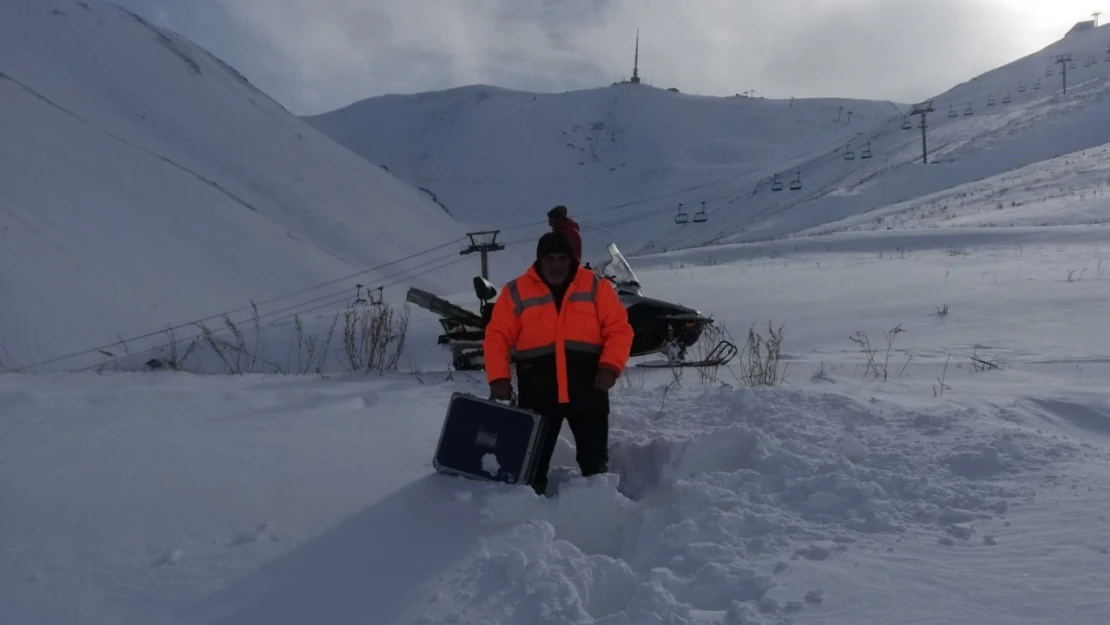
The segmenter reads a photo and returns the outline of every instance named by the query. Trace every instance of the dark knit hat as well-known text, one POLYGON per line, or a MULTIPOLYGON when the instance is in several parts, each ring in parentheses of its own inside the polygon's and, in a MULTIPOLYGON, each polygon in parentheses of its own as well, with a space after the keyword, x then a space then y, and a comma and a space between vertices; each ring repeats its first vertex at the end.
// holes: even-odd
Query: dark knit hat
POLYGON ((552 218, 563 219, 567 218, 567 207, 562 205, 553 207, 547 214, 547 216, 550 220, 552 218))
POLYGON ((566 235, 558 232, 550 232, 545 234, 540 238, 537 246, 536 259, 540 260, 547 255, 555 253, 562 253, 568 255, 573 259, 575 256, 573 245, 566 235))

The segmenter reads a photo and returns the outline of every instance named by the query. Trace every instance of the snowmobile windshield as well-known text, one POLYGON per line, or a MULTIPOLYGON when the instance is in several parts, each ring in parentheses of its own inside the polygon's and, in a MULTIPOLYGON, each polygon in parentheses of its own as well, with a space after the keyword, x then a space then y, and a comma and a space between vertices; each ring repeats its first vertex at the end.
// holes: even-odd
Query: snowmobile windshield
POLYGON ((614 243, 607 246, 610 257, 599 269, 600 275, 611 280, 618 292, 624 292, 642 295, 642 288, 635 274, 628 263, 614 243))

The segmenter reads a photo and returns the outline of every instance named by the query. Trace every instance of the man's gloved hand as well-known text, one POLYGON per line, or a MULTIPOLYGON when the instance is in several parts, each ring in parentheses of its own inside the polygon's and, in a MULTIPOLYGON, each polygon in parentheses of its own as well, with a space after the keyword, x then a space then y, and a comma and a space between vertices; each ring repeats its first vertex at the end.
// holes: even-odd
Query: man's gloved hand
POLYGON ((595 387, 600 390, 607 391, 611 389, 615 385, 617 378, 617 374, 610 369, 602 367, 598 371, 595 378, 595 387))
POLYGON ((491 397, 496 400, 501 401, 506 401, 511 399, 513 390, 511 381, 507 379, 501 379, 490 382, 491 397))

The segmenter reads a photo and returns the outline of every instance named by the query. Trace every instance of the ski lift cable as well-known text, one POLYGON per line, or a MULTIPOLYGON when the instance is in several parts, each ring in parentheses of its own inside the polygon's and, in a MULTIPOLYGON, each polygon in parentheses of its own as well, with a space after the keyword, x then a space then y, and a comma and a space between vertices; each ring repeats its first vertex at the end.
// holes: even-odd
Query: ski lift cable
MULTIPOLYGON (((767 168, 767 167, 749 170, 684 188, 641 198, 599 208, 577 211, 576 215, 590 215, 627 208, 709 187, 740 178, 767 168)), ((542 225, 546 225, 547 221, 533 221, 500 228, 502 232, 510 231, 542 225)))
MULTIPOLYGON (((630 217, 618 217, 607 221, 580 225, 580 231, 585 232, 600 229, 615 225, 631 223, 663 215, 674 214, 675 206, 670 205, 646 211, 630 217)), ((738 197, 758 187, 759 183, 754 184, 746 184, 740 187, 735 187, 712 194, 701 199, 701 201, 709 202, 727 197, 738 197)), ((507 246, 535 242, 535 237, 526 237, 504 244, 507 246)))
MULTIPOLYGON (((762 181, 738 190, 732 194, 719 194, 715 199, 729 195, 733 196, 714 207, 708 211, 712 213, 731 205, 742 197, 746 196, 746 191, 756 190, 766 182, 762 181)), ((758 211, 749 219, 749 223, 760 216, 773 214, 776 209, 780 210, 784 210, 797 203, 791 202, 784 206, 780 204, 762 209, 758 211)), ((668 231, 667 235, 674 235, 682 231, 682 227, 678 226, 668 231)), ((839 147, 826 154, 831 158, 837 158, 833 155, 841 149, 839 147)), ((864 133, 857 133, 853 140, 854 141, 861 137, 864 133)), ((797 176, 800 180, 800 169, 797 176)), ((869 150, 870 142, 867 145, 869 150)))
MULTIPOLYGON (((735 180, 750 175, 774 168, 778 165, 770 164, 765 166, 747 170, 680 189, 658 194, 599 208, 576 211, 576 215, 591 215, 635 206, 657 200, 675 196, 735 180)), ((506 232, 530 227, 546 225, 546 220, 527 222, 500 228, 501 232, 506 232)), ((782 160, 789 161, 828 150, 828 146, 821 146, 802 151, 782 160)), ((840 144, 843 140, 837 140, 836 145, 840 144)))
MULTIPOLYGON (((265 323, 265 327, 269 327, 282 320, 287 320, 301 314, 337 304, 350 300, 349 288, 343 291, 330 293, 295 305, 261 314, 257 317, 259 321, 281 313, 289 313, 285 317, 265 323), (310 308, 304 308, 312 304, 318 304, 310 308)), ((368 290, 384 289, 409 279, 465 261, 466 258, 452 254, 423 263, 417 267, 432 263, 439 262, 439 264, 404 278, 399 278, 391 282, 368 286, 368 290), (449 258, 450 262, 442 263, 449 258)), ((412 270, 412 269, 393 273, 385 278, 395 278, 412 270)), ((203 333, 179 340, 189 341, 203 337, 203 333)), ((169 342, 143 350, 147 351, 167 347, 169 342)), ((248 320, 241 320, 237 325, 255 321, 252 317, 248 320)), ((99 363, 86 368, 101 367, 105 363, 99 363)), ((221 328, 212 332, 217 334, 228 328, 221 328)), ((111 362, 119 360, 119 356, 106 361, 111 362)))
MULTIPOLYGON (((259 322, 259 328, 269 328, 300 315, 337 305, 350 300, 349 289, 344 294, 337 297, 325 296, 332 298, 310 308, 304 308, 300 306, 291 307, 281 310, 258 315, 259 320, 284 312, 289 312, 285 316, 270 320, 264 324, 259 322)), ((449 262, 441 263, 407 277, 398 279, 372 287, 371 290, 388 288, 428 273, 446 268, 469 259, 454 254, 437 260, 450 259, 449 262)), ((179 339, 187 342, 198 340, 204 336, 203 332, 184 339, 179 339)), ((105 365, 104 362, 83 367, 77 371, 86 371, 105 365)), ((167 347, 171 344, 168 342, 143 350, 147 352, 167 347)), ((120 356, 104 361, 109 363, 118 361, 126 356, 120 356)), ((326 298, 322 297, 302 304, 315 303, 326 298)), ((222 328, 212 332, 216 334, 227 328, 222 328)), ((397 272, 394 276, 408 272, 397 272)))
MULTIPOLYGON (((226 311, 190 321, 181 323, 158 330, 123 338, 106 344, 73 352, 25 365, 8 368, 15 370, 33 368, 55 363, 81 356, 103 351, 120 344, 154 337, 172 331, 194 326, 248 311, 258 307, 273 303, 357 277, 465 241, 465 236, 371 268, 353 273, 346 276, 308 287, 280 296, 272 298, 250 305, 226 311)), ((384 280, 403 274, 432 262, 455 257, 454 253, 450 255, 432 259, 408 269, 400 271, 382 278, 384 280)), ((335 294, 327 294, 287 308, 265 313, 268 315, 332 297, 335 294)), ((349 293, 349 286, 343 292, 349 293)), ((265 315, 260 314, 259 318, 265 315)))

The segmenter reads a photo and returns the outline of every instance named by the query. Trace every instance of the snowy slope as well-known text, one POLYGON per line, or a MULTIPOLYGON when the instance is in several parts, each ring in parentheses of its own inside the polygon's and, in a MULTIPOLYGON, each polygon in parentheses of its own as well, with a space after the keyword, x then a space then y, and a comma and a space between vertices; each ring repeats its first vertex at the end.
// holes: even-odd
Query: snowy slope
POLYGON ((601 88, 563 93, 531 93, 481 85, 410 95, 392 95, 367 99, 306 120, 361 155, 434 194, 459 220, 475 227, 505 228, 508 241, 531 236, 543 230, 546 211, 555 204, 565 204, 585 225, 616 221, 583 240, 588 254, 601 254, 610 240, 629 250, 655 234, 672 219, 677 203, 685 198, 704 198, 704 192, 682 194, 682 190, 723 179, 710 193, 754 182, 771 172, 766 167, 830 150, 896 111, 898 107, 888 102, 828 99, 790 101, 743 97, 710 97, 677 93, 645 85, 621 84, 601 88), (643 198, 653 199, 610 211, 597 210, 643 198), (518 227, 538 222, 540 227, 518 227))
MULTIPOLYGON (((110 4, 72 0, 11 0, 0 3, 0 121, 4 128, 0 159, 0 286, 6 304, 0 308, 0 366, 16 367, 56 357, 264 301, 366 270, 462 237, 462 228, 427 196, 324 137, 249 84, 231 68, 178 35, 154 27, 110 4)), ((354 282, 374 283, 436 257, 430 253, 259 309, 262 313, 324 295, 324 303, 355 294, 354 282)), ((401 277, 432 287, 455 283, 470 271, 417 273, 439 265, 429 264, 401 277)), ((458 241, 439 253, 457 261, 458 241)), ((88 363, 83 358, 56 363, 64 368, 88 363)))
POLYGON ((651 249, 671 249, 703 244, 766 240, 795 233, 855 215, 867 220, 869 211, 1032 165, 1042 161, 1110 142, 1110 109, 1106 105, 1110 90, 1110 29, 1100 27, 1066 37, 1040 51, 986 73, 936 96, 932 101, 935 111, 928 116, 927 140, 930 164, 922 164, 922 141, 918 117, 895 117, 869 130, 859 138, 792 168, 782 167, 784 177, 792 170, 800 171, 805 186, 801 191, 773 193, 767 184, 750 188, 734 201, 713 202, 706 228, 672 226, 655 240, 651 249), (1062 67, 1054 63, 1058 55, 1071 53, 1075 63, 1068 66, 1068 93, 1064 96, 1062 67), (845 160, 846 151, 854 152, 855 159, 845 160), (869 147, 873 158, 860 158, 869 147), (907 119, 911 129, 902 128, 907 119))
POLYGON ((986 228, 1040 227, 1069 225, 1099 226, 1110 222, 1110 200, 1105 196, 1110 183, 1110 145, 1104 144, 1098 147, 1082 150, 941 191, 883 207, 862 215, 855 215, 799 234, 805 236, 849 231, 904 230, 971 227, 986 228))
MULTIPOLYGON (((0 544, 0 613, 12 624, 278 625, 307 623, 405 625, 488 624, 888 625, 972 623, 983 625, 1096 625, 1110 609, 1104 580, 1110 577, 1110 408, 1110 338, 1103 332, 1106 276, 1092 270, 1078 282, 1065 273, 1110 251, 1107 232, 1037 228, 1020 248, 1009 239, 968 244, 960 255, 922 245, 892 255, 910 234, 927 241, 931 231, 837 234, 843 249, 769 250, 741 262, 723 263, 714 254, 741 246, 681 252, 641 261, 636 268, 651 294, 712 310, 739 336, 750 324, 785 323, 786 387, 741 388, 728 370, 705 382, 692 370, 676 381, 669 371, 628 371, 613 394, 611 473, 588 481, 573 477, 574 451, 569 432, 556 451, 559 497, 539 500, 525 487, 496 486, 433 475, 430 464, 450 392, 485 393, 482 376, 445 372, 429 359, 423 372, 373 376, 194 376, 186 374, 0 375, 0 485, 5 539, 0 544), (866 332, 890 378, 877 380, 851 334, 866 332), (902 325, 887 360, 883 331, 902 325)), ((976 228, 949 228, 944 236, 969 236, 976 228)))

